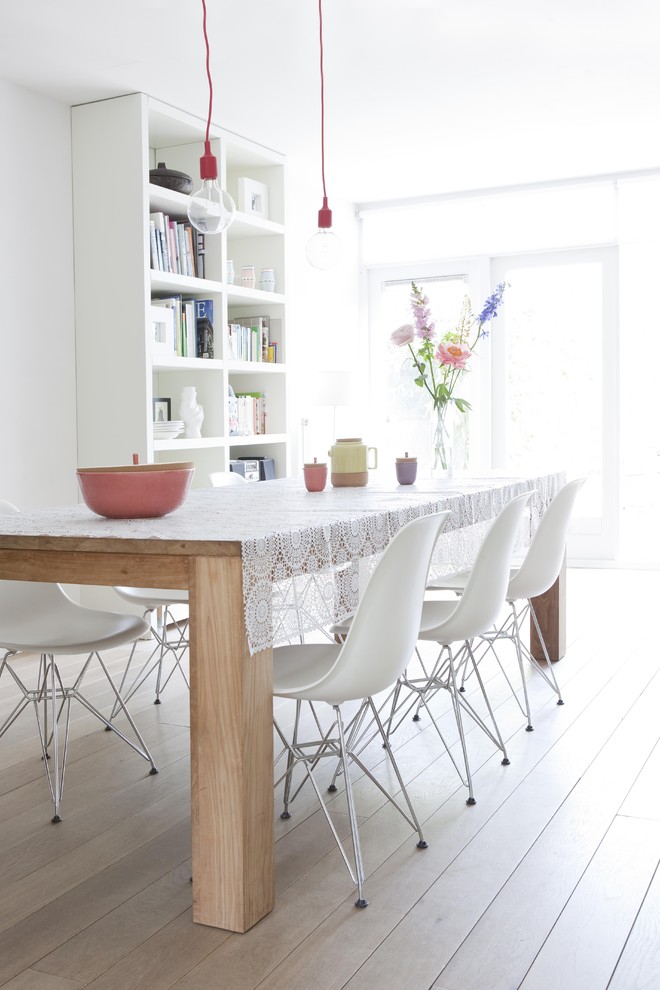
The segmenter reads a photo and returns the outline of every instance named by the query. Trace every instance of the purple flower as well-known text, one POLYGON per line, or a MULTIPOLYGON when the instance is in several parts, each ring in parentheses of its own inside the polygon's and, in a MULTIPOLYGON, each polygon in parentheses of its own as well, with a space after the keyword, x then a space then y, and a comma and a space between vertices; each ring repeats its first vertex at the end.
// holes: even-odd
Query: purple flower
POLYGON ((481 312, 478 317, 478 322, 482 324, 496 317, 498 308, 500 306, 505 288, 505 283, 503 282, 497 285, 496 289, 487 299, 481 312))

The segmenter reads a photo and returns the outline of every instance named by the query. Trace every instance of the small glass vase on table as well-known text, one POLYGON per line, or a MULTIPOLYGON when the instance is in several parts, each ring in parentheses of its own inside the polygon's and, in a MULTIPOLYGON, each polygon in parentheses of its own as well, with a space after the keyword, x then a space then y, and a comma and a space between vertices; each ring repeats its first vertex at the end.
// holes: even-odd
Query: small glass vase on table
POLYGON ((443 402, 433 407, 433 425, 431 471, 431 478, 435 480, 447 480, 453 478, 454 458, 453 411, 451 402, 443 402))

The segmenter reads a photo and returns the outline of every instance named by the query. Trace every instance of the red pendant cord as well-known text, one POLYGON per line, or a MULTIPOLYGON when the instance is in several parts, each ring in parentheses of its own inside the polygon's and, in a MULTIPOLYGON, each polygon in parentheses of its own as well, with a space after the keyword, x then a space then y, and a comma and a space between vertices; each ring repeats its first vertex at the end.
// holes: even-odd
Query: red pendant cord
POLYGON ((332 225, 332 212, 328 207, 325 176, 325 132, 324 95, 323 39, 323 25, 322 0, 319 0, 319 19, 320 53, 320 83, 321 105, 321 166, 323 197, 323 205, 321 210, 319 210, 318 223, 319 228, 330 228, 332 225))
POLYGON ((217 179, 218 175, 217 159, 212 153, 210 143, 210 127, 212 116, 213 94, 213 87, 210 69, 210 50, 207 29, 207 10, 205 0, 201 0, 203 12, 203 30, 206 52, 206 68, 209 90, 209 103, 205 139, 204 154, 200 160, 200 175, 202 180, 209 179, 217 179))

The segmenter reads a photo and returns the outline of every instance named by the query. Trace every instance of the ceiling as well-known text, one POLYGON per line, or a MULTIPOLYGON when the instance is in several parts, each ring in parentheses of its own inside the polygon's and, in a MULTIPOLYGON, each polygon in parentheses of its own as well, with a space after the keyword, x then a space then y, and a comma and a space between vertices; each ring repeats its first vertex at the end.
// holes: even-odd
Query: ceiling
MULTIPOLYGON (((324 0, 326 103, 326 175, 329 195, 365 202, 660 166, 660 6, 656 0, 341 0, 324 0)), ((71 105, 140 90, 204 118, 208 103, 200 0, 113 0, 103 4, 89 0, 0 0, 0 77, 71 105)), ((216 123, 283 152, 320 184, 318 0, 207 0, 216 123)))

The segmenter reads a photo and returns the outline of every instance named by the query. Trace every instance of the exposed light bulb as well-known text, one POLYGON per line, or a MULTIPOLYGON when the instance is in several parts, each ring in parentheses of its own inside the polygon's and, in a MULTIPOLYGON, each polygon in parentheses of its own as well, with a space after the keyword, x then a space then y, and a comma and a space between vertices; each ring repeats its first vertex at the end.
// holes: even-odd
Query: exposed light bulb
POLYGON ((318 214, 318 231, 307 242, 305 251, 308 262, 314 267, 324 270, 335 266, 341 261, 341 240, 332 230, 332 212, 328 207, 327 197, 323 196, 323 205, 318 214))
POLYGON ((216 234, 227 228, 233 222, 235 211, 235 205, 232 198, 226 191, 221 189, 217 180, 204 180, 200 189, 191 197, 188 209, 188 216, 191 223, 198 231, 208 234, 216 234))
POLYGON ((320 228, 307 242, 305 250, 307 260, 313 267, 324 270, 335 266, 341 261, 341 240, 332 230, 320 228))
POLYGON ((217 160, 211 152, 208 140, 205 144, 205 153, 200 159, 200 174, 202 181, 202 187, 191 196, 188 207, 188 216, 191 223, 199 232, 206 234, 214 234, 219 233, 231 225, 235 215, 235 205, 231 195, 221 188, 218 182, 218 171, 217 160))

